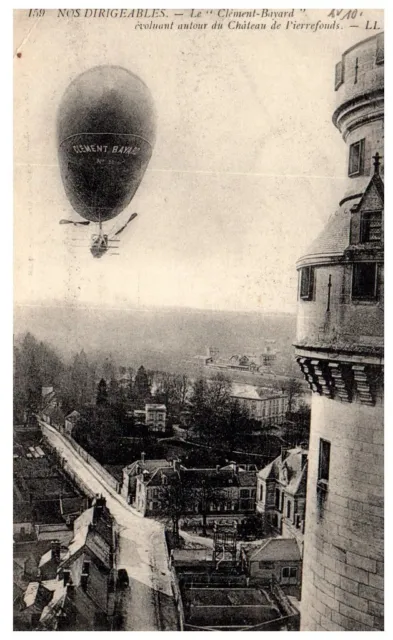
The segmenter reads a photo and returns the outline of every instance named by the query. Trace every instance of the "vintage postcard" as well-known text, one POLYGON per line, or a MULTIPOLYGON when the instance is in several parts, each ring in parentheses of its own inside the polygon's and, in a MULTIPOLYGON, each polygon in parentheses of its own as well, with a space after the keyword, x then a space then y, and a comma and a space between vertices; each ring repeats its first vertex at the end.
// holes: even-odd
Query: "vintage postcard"
POLYGON ((14 117, 13 626, 18 631, 372 631, 384 630, 384 414, 384 11, 380 9, 82 9, 15 9, 13 57, 14 117))

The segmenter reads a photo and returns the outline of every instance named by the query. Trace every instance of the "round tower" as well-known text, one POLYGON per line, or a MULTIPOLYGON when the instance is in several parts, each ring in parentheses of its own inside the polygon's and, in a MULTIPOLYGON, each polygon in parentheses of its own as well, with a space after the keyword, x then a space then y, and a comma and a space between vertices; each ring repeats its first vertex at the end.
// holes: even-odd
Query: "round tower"
POLYGON ((348 146, 348 182, 337 211, 329 220, 325 228, 297 264, 299 275, 296 356, 301 369, 313 392, 307 493, 303 572, 301 630, 379 630, 383 628, 383 357, 383 208, 384 198, 383 165, 384 72, 383 33, 367 39, 348 49, 336 66, 335 85, 338 104, 332 119, 348 146))

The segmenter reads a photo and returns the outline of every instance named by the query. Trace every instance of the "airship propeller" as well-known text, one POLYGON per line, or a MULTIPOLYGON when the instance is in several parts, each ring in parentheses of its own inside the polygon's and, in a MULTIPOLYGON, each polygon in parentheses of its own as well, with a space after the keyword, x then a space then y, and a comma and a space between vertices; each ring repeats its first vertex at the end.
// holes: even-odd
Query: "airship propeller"
POLYGON ((86 226, 90 224, 90 221, 76 221, 65 219, 61 219, 59 222, 59 224, 72 224, 75 226, 80 226, 78 225, 86 226))
MULTIPOLYGON (((99 234, 92 234, 90 249, 93 257, 99 258, 112 249, 118 249, 119 245, 120 239, 115 237, 120 235, 125 230, 132 220, 136 218, 138 214, 134 212, 129 218, 126 223, 121 226, 113 235, 104 233, 102 227, 102 223, 99 223, 99 234)), ((90 221, 81 221, 83 222, 63 219, 58 222, 64 224, 69 223, 75 225, 85 225, 90 224, 90 221)), ((121 255, 118 253, 111 253, 108 255, 121 255)))

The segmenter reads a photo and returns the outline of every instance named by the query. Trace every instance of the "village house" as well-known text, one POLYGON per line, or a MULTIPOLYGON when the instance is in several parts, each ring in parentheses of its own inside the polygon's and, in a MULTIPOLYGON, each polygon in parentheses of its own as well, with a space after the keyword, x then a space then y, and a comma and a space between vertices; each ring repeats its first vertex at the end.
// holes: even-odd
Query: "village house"
POLYGON ((270 583, 273 579, 284 591, 288 595, 292 595, 300 600, 300 594, 302 571, 302 561, 298 545, 295 539, 291 538, 268 538, 261 541, 248 543, 243 543, 241 549, 241 559, 242 567, 248 576, 250 584, 254 584, 265 585, 270 583))
POLYGON ((16 502, 14 499, 13 508, 13 533, 15 539, 22 539, 30 536, 34 534, 34 524, 33 509, 31 504, 26 502, 16 502))
POLYGON ((34 630, 79 630, 83 628, 87 630, 109 630, 114 612, 115 573, 114 564, 114 555, 116 547, 116 534, 113 520, 102 497, 96 497, 93 505, 74 521, 74 536, 64 553, 60 548, 60 544, 55 541, 50 549, 41 559, 39 566, 39 580, 28 585, 19 617, 26 619, 34 630))
POLYGON ((267 534, 295 538, 302 554, 305 514, 305 507, 307 484, 307 467, 308 451, 300 447, 288 450, 283 449, 280 456, 257 473, 257 494, 256 511, 261 515, 263 528, 267 534))
POLYGON ((145 423, 149 431, 153 432, 157 432, 164 433, 166 430, 166 416, 167 410, 165 404, 145 404, 145 423))
POLYGON ((151 461, 159 464, 145 465, 139 474, 135 476, 135 493, 133 497, 133 505, 142 515, 150 517, 159 517, 165 514, 171 501, 170 494, 176 487, 181 486, 187 495, 186 504, 182 515, 191 517, 195 522, 204 517, 208 523, 219 516, 223 519, 231 518, 239 519, 255 511, 256 489, 256 471, 248 471, 236 465, 204 469, 188 469, 181 465, 178 460, 173 460, 172 465, 166 461, 151 461))
POLYGON ((145 460, 145 453, 142 452, 140 460, 135 461, 123 469, 123 479, 121 491, 121 494, 126 501, 130 504, 134 503, 136 493, 137 477, 141 474, 146 471, 150 474, 154 473, 156 469, 168 467, 171 467, 171 463, 164 459, 154 460, 145 460))
POLYGON ((65 433, 70 436, 72 436, 72 433, 81 416, 81 415, 78 411, 74 410, 70 414, 66 416, 65 421, 65 433))

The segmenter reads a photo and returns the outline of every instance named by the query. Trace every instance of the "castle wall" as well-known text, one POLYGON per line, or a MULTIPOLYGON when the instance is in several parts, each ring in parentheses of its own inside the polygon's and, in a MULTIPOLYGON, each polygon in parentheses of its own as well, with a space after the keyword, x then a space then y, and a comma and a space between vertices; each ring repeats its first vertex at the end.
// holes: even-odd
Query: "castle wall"
POLYGON ((307 495, 306 530, 303 565, 302 609, 301 630, 372 630, 383 628, 383 503, 384 497, 383 418, 383 406, 369 407, 355 403, 345 404, 314 394, 312 405, 312 426, 310 446, 307 495), (331 442, 329 486, 323 506, 319 504, 317 488, 320 437, 331 442))

